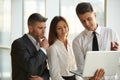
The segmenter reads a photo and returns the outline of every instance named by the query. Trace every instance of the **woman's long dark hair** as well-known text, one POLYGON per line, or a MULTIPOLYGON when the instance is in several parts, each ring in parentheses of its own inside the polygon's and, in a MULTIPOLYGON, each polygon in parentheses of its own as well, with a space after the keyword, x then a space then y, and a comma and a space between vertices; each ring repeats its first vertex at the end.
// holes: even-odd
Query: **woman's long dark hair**
POLYGON ((66 24, 68 28, 68 24, 65 18, 61 16, 55 16, 52 20, 50 24, 49 34, 48 39, 49 44, 52 45, 58 37, 57 36, 57 32, 56 31, 57 25, 59 21, 64 21, 66 24))

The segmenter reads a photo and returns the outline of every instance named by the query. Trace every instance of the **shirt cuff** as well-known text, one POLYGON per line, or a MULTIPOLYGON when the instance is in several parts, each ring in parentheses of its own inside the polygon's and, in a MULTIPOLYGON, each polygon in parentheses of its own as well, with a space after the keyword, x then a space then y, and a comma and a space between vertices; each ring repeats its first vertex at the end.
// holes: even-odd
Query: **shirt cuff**
POLYGON ((47 53, 45 49, 41 47, 40 48, 47 56, 47 53))

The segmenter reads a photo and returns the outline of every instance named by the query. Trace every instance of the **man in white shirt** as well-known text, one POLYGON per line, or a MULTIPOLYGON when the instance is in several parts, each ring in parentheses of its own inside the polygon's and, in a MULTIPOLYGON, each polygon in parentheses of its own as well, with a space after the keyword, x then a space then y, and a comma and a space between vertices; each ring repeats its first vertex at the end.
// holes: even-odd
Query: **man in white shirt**
MULTIPOLYGON (((83 26, 86 29, 80 33, 73 41, 73 50, 76 58, 77 66, 78 70, 82 72, 81 73, 83 72, 84 62, 87 50, 88 51, 92 51, 92 44, 93 36, 93 32, 95 32, 97 37, 98 47, 100 51, 118 50, 119 45, 118 44, 119 39, 118 38, 117 34, 114 32, 113 31, 113 30, 107 27, 102 27, 97 24, 96 19, 96 14, 93 9, 91 4, 87 2, 81 2, 83 3, 79 3, 76 8, 76 13, 83 26)), ((99 76, 93 75, 95 76, 89 79, 96 80, 100 80, 100 78, 102 78, 104 75, 104 70, 101 70, 97 72, 100 73, 102 72, 102 74, 97 75, 99 76), (99 79, 97 79, 98 77, 99 79)))

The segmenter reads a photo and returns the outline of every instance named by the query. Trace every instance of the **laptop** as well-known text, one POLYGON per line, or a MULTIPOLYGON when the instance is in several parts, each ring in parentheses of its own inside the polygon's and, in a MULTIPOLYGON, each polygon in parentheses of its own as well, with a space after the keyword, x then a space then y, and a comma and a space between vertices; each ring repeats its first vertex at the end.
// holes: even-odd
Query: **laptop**
POLYGON ((76 70, 77 71, 69 71, 72 73, 79 76, 84 77, 88 77, 93 76, 97 69, 103 68, 105 71, 105 76, 111 76, 117 74, 115 73, 120 73, 120 52, 118 51, 88 51, 86 54, 85 62, 83 72, 83 74, 79 73, 81 72, 76 70))

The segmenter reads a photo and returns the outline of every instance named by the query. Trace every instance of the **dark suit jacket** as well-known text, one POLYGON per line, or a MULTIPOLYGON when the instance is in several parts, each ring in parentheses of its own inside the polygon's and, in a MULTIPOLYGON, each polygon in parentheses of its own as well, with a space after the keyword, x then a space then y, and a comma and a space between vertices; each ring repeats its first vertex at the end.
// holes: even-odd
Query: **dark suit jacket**
POLYGON ((12 80, 29 80, 30 76, 33 75, 38 75, 44 78, 44 80, 49 80, 49 72, 47 68, 46 61, 47 57, 46 56, 42 50, 37 51, 37 50, 30 40, 26 34, 24 36, 16 40, 12 43, 11 53, 12 67, 12 80))

